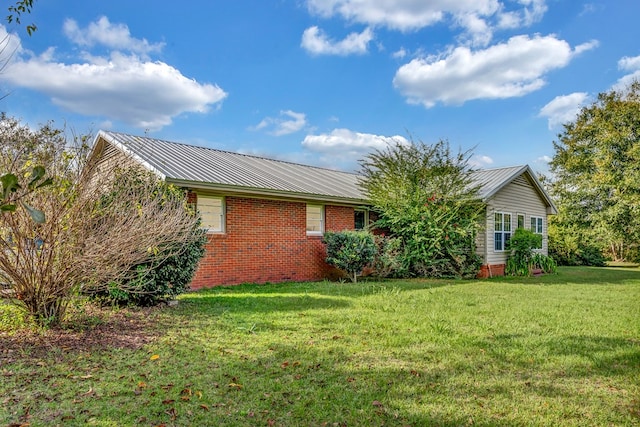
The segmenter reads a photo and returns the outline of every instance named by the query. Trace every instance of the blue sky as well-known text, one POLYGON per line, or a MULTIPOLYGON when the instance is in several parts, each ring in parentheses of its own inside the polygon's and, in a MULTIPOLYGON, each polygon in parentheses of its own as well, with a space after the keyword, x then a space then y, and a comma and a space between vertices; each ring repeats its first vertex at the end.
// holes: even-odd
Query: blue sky
POLYGON ((580 107, 593 102, 598 94, 640 77, 640 2, 636 0, 312 0, 154 1, 36 0, 32 15, 23 17, 23 23, 35 23, 38 29, 30 38, 23 28, 5 24, 0 31, 12 35, 2 54, 16 50, 0 77, 0 90, 10 95, 1 100, 1 110, 33 126, 51 120, 78 133, 112 130, 345 170, 357 170, 357 158, 392 141, 411 138, 430 143, 446 138, 455 149, 473 150, 472 164, 485 168, 527 164, 544 173, 562 123, 572 119, 580 107))

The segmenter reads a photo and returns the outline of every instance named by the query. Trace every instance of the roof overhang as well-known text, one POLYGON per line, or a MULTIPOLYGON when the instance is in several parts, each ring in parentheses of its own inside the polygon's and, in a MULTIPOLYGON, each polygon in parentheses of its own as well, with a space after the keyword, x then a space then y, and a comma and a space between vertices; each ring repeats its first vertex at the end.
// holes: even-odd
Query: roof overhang
POLYGON ((275 190, 269 189, 240 186, 210 183, 166 178, 166 182, 173 184, 177 186, 199 191, 224 194, 230 196, 240 196, 257 198, 281 199, 300 201, 312 201, 342 205, 355 206, 367 205, 368 203, 366 199, 340 197, 328 195, 306 193, 275 190))

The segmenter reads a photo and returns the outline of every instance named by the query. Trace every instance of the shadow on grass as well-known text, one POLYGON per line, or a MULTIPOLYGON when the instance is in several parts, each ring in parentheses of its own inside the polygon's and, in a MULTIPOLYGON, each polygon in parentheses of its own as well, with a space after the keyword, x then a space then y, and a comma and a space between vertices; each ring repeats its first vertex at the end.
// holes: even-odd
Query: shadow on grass
POLYGON ((476 342, 475 345, 480 351, 485 352, 493 359, 493 363, 503 366, 509 366, 523 368, 530 368, 533 363, 538 364, 550 360, 566 361, 558 365, 558 375, 572 377, 586 377, 598 374, 607 376, 616 375, 640 375, 640 339, 631 339, 577 335, 559 336, 548 338, 541 338, 539 342, 532 343, 530 338, 517 334, 498 335, 476 342), (565 367, 571 369, 561 369, 565 367))

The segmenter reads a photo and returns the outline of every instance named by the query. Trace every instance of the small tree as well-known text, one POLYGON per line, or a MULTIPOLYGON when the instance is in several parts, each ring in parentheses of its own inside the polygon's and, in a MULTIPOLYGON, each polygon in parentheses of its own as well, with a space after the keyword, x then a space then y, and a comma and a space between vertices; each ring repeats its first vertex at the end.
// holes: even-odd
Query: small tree
POLYGON ((326 244, 327 255, 326 262, 347 273, 351 279, 353 283, 357 283, 357 278, 362 272, 364 268, 372 264, 374 260, 377 250, 376 244, 373 236, 370 232, 364 231, 345 231, 341 232, 326 232, 322 241, 326 244))
POLYGON ((446 140, 432 145, 422 143, 398 144, 370 154, 361 161, 362 175, 361 185, 379 218, 374 224, 378 228, 386 231, 402 245, 399 251, 402 267, 398 270, 412 276, 455 277, 476 277, 480 264, 480 259, 475 252, 475 239, 485 206, 478 197, 478 189, 471 177, 472 170, 468 165, 469 153, 452 153, 446 140))

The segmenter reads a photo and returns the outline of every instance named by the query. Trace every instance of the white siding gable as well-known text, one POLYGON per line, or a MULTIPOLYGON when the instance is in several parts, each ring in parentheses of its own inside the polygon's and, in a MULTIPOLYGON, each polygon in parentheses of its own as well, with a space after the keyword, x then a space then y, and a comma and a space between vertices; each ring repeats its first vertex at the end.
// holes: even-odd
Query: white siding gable
POLYGON ((536 190, 525 173, 516 178, 487 201, 486 224, 485 232, 479 234, 477 248, 478 254, 483 257, 483 263, 492 265, 506 263, 507 251, 494 251, 494 214, 497 212, 510 213, 512 220, 512 230, 515 231, 517 224, 517 218, 518 214, 525 216, 524 224, 526 229, 530 227, 530 220, 531 216, 543 218, 543 243, 541 252, 547 254, 548 243, 547 232, 547 205, 536 190))

